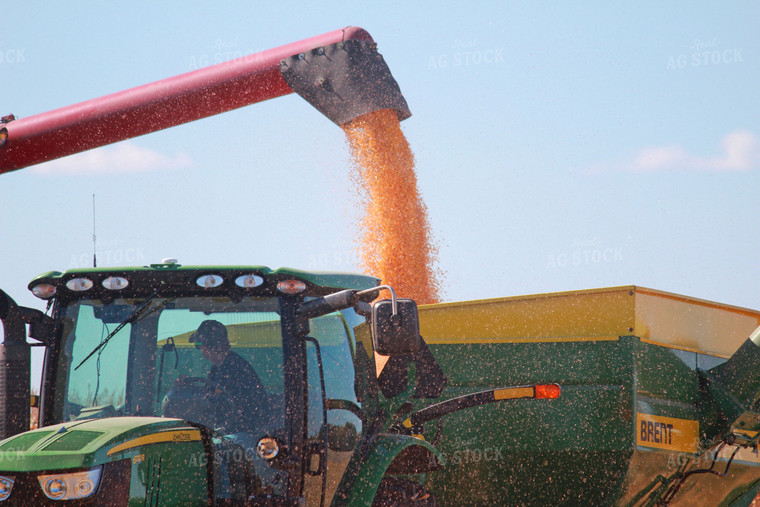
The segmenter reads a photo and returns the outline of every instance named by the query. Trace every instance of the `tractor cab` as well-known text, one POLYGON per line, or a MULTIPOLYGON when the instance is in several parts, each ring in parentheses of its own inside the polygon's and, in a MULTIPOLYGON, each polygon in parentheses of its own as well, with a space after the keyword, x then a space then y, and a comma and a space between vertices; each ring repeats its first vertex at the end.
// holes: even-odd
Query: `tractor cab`
MULTIPOLYGON (((267 502, 329 504, 367 429, 368 422, 380 418, 368 317, 377 294, 377 279, 358 275, 307 273, 289 269, 273 270, 262 267, 184 267, 169 261, 149 267, 122 269, 84 269, 40 275, 28 286, 35 295, 51 302, 49 316, 35 315, 37 338, 47 345, 40 403, 40 429, 5 441, 0 450, 23 453, 24 460, 5 460, 0 470, 8 489, 28 488, 24 498, 39 498, 40 491, 50 499, 75 499, 110 494, 99 482, 112 482, 111 491, 130 491, 129 497, 159 498, 159 475, 164 496, 170 486, 202 503, 210 497, 218 504, 260 499, 267 502), (66 455, 77 455, 75 473, 84 473, 89 483, 80 486, 79 476, 52 473, 51 467, 66 455), (203 342, 202 329, 214 328, 214 343, 203 342), (121 465, 129 462, 133 473, 115 473, 121 465), (209 345, 220 346, 216 357, 209 350, 209 345)), ((419 333, 415 315, 406 315, 394 307, 374 318, 372 335, 389 354, 414 351, 419 333), (403 317, 411 326, 411 336, 395 323, 383 331, 382 326, 403 317)))

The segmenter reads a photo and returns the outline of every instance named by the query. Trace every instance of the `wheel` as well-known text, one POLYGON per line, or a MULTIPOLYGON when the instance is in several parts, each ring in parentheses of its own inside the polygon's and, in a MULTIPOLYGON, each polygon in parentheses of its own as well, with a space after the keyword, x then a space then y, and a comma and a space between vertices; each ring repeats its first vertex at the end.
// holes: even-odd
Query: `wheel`
POLYGON ((435 507, 437 504, 434 496, 421 485, 409 480, 391 477, 385 477, 381 481, 373 501, 373 507, 409 506, 426 506, 435 507))

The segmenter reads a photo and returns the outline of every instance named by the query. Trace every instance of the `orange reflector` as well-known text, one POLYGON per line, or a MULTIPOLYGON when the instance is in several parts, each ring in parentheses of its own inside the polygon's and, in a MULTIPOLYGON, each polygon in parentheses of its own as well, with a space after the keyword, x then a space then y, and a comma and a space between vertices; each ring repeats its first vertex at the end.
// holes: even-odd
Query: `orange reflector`
POLYGON ((510 388, 506 388, 498 389, 494 390, 494 400, 498 401, 507 399, 530 398, 534 397, 534 390, 530 387, 512 387, 510 388))
POLYGON ((544 385, 535 385, 535 398, 551 399, 555 399, 559 397, 561 392, 561 387, 557 384, 548 384, 544 385))
POLYGON ((280 281, 277 285, 278 291, 288 294, 296 294, 301 292, 305 290, 306 286, 305 282, 298 280, 286 280, 280 281))

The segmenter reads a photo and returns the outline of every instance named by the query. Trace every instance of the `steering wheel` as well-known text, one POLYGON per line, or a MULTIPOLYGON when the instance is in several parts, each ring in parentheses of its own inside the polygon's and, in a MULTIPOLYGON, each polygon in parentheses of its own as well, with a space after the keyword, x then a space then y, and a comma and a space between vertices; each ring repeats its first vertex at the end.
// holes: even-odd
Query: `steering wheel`
POLYGON ((162 401, 162 416, 167 417, 178 418, 200 423, 206 425, 211 425, 213 418, 213 412, 209 402, 206 398, 205 377, 184 377, 177 380, 162 401))

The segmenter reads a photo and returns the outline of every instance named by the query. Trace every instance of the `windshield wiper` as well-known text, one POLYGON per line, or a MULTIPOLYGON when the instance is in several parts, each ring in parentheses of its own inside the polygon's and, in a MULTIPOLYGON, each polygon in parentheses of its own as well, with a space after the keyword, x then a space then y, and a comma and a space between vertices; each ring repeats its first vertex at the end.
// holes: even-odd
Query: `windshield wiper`
POLYGON ((74 369, 75 371, 90 358, 106 345, 110 340, 112 338, 128 324, 133 324, 139 320, 139 319, 166 304, 166 302, 153 308, 151 312, 145 313, 145 311, 149 308, 152 301, 157 296, 157 291, 154 291, 151 295, 146 298, 131 314, 112 331, 107 335, 105 339, 98 344, 74 369))

